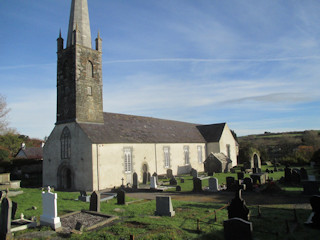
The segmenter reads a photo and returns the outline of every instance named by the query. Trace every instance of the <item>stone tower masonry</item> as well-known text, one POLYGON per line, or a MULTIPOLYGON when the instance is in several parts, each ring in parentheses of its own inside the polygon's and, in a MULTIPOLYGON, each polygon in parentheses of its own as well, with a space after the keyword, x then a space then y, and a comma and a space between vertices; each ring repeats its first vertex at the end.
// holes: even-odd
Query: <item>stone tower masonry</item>
POLYGON ((64 50, 64 41, 61 35, 61 30, 57 42, 57 119, 56 124, 71 122, 103 123, 102 70, 102 40, 98 34, 96 41, 96 49, 92 49, 88 7, 87 0, 72 0, 69 24, 67 45, 64 50))

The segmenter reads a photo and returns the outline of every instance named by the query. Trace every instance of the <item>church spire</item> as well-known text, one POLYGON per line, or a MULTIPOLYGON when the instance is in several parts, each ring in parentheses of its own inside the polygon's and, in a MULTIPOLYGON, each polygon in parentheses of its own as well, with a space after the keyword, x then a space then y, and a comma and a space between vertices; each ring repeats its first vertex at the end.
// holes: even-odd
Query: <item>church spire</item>
POLYGON ((87 0, 72 0, 70 15, 68 34, 67 43, 67 47, 69 47, 75 44, 75 43, 89 48, 92 48, 91 37, 90 25, 87 0), (76 39, 74 39, 74 35, 73 33, 76 28, 79 32, 76 39))

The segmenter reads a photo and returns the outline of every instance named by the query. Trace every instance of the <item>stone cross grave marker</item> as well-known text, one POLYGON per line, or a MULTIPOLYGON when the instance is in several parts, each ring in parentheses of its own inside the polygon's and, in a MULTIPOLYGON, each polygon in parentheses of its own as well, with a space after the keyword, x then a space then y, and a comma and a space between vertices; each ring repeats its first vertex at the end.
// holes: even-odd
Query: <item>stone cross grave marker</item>
POLYGON ((217 192, 220 191, 219 185, 218 183, 218 179, 216 178, 210 178, 209 181, 209 190, 213 192, 217 192))
POLYGON ((151 177, 150 185, 150 189, 156 189, 157 188, 156 177, 151 177))
POLYGON ((249 210, 246 205, 244 200, 242 199, 241 194, 242 190, 241 189, 237 191, 236 190, 236 195, 235 197, 231 202, 227 209, 228 209, 228 217, 229 219, 237 217, 247 221, 249 220, 249 210))
POLYGON ((44 190, 42 193, 42 197, 43 213, 40 217, 40 224, 52 227, 54 229, 60 228, 61 226, 60 217, 58 217, 57 210, 57 193, 51 193, 51 190, 49 186, 46 193, 44 190))
POLYGON ((11 235, 11 218, 12 208, 12 204, 11 200, 8 197, 4 197, 1 203, 0 228, 0 239, 10 239, 11 235))
POLYGON ((125 205, 125 191, 121 189, 120 188, 117 192, 117 204, 120 205, 125 205))
POLYGON ((155 215, 160 216, 167 216, 172 217, 175 215, 175 211, 173 211, 172 203, 171 201, 171 197, 169 196, 156 196, 156 208, 155 215))
POLYGON ((100 199, 101 197, 99 192, 94 191, 91 195, 90 202, 90 206, 89 210, 91 211, 100 212, 100 199))
POLYGON ((224 226, 224 234, 225 240, 253 240, 252 233, 253 230, 252 223, 244 220, 240 218, 232 218, 228 220, 225 220, 223 224, 224 226))
POLYGON ((138 188, 138 176, 136 172, 134 172, 133 175, 133 188, 136 189, 138 188))
POLYGON ((193 178, 193 192, 202 192, 202 180, 199 178, 193 178))

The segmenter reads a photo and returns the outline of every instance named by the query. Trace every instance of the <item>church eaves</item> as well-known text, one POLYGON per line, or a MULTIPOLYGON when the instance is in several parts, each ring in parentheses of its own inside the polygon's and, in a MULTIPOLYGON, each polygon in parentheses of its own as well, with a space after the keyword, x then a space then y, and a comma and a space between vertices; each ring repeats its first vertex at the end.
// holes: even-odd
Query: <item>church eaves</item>
POLYGON ((70 15, 68 34, 67 43, 67 47, 69 47, 75 44, 78 44, 92 49, 91 34, 88 7, 87 0, 72 0, 70 15), (78 31, 79 35, 78 33, 77 37, 75 41, 73 32, 78 31))

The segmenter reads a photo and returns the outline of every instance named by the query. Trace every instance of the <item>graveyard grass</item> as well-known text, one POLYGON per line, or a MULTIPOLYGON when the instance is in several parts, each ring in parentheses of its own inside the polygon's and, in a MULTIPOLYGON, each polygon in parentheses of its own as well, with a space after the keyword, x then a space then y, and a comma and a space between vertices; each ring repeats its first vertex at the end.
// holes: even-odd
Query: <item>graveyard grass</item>
MULTIPOLYGON (((217 221, 215 221, 214 210, 217 210, 226 205, 212 202, 207 203, 180 201, 172 200, 173 209, 176 213, 174 217, 160 217, 154 216, 155 208, 155 200, 151 200, 138 201, 132 204, 126 205, 117 205, 117 200, 113 199, 108 202, 101 202, 101 212, 106 214, 120 216, 119 220, 114 221, 113 224, 99 228, 93 231, 85 232, 81 235, 71 235, 71 239, 117 239, 121 238, 128 239, 130 235, 134 235, 136 239, 216 239, 214 240, 224 239, 223 232, 223 220, 228 219, 227 208, 217 211, 217 221), (200 233, 196 232, 197 226, 197 219, 200 219, 200 233)), ((253 224, 253 234, 255 238, 261 240, 276 239, 276 234, 279 233, 278 239, 317 239, 319 235, 319 230, 314 230, 303 225, 312 211, 308 209, 296 209, 299 224, 295 226, 293 208, 294 204, 282 204, 280 205, 265 205, 261 207, 262 217, 258 218, 258 207, 255 205, 248 205, 250 212, 250 220, 253 224), (295 231, 291 234, 286 234, 286 219, 290 228, 295 227, 295 231)), ((23 212, 26 218, 30 218, 35 215, 39 221, 42 210, 41 189, 22 189, 24 193, 15 197, 10 198, 14 201, 18 202, 18 209, 16 215, 16 219, 23 212), (34 205, 36 209, 32 208, 34 205)), ((61 216, 65 214, 83 209, 89 210, 89 203, 74 200, 79 196, 79 192, 64 192, 54 191, 58 193, 58 215, 61 216)), ((282 194, 287 194, 286 196, 301 194, 302 187, 297 186, 287 186, 281 188, 285 190, 282 194)), ((192 182, 190 176, 184 176, 186 181, 182 184, 177 180, 183 191, 192 191, 192 182)), ((233 174, 223 174, 215 175, 219 180, 219 184, 225 182, 225 177, 233 174)), ((44 231, 49 229, 44 227, 17 233, 16 237, 28 231, 44 231)), ((277 180, 283 175, 283 171, 270 176, 277 180)), ((126 196, 126 202, 136 200, 126 196)), ((207 186, 207 181, 202 186, 207 186)))

